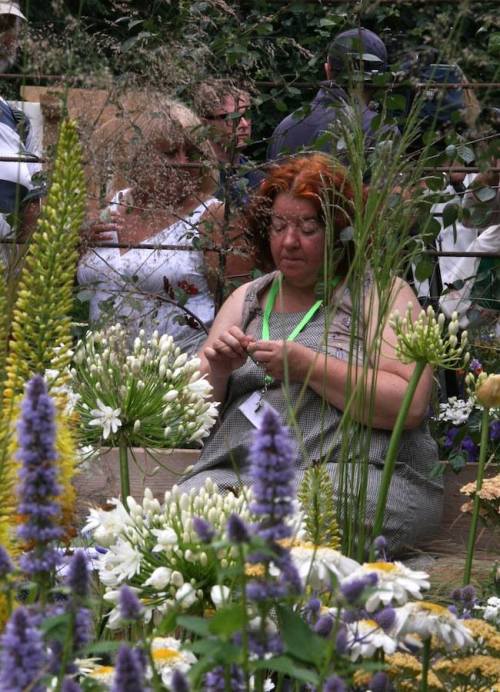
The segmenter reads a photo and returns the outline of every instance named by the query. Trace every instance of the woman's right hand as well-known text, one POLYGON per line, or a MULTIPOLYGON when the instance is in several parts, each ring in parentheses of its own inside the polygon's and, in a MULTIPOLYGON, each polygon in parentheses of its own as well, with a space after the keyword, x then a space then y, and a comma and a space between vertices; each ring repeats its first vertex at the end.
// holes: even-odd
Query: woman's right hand
POLYGON ((84 232, 87 242, 92 243, 98 243, 115 240, 116 241, 124 227, 124 220, 122 215, 118 212, 106 209, 100 214, 98 218, 87 223, 84 232))
POLYGON ((212 370, 220 374, 229 374, 233 371, 243 366, 248 357, 247 347, 256 340, 253 337, 245 334, 238 326, 233 326, 223 332, 213 341, 205 347, 203 354, 209 362, 212 370))

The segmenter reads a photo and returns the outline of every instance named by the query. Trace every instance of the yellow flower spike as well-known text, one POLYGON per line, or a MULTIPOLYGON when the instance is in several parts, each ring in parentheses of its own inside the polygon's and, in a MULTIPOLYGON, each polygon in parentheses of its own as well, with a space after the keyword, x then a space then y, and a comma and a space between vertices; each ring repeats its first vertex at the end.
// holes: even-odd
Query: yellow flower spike
MULTIPOLYGON (((51 185, 24 261, 10 329, 9 353, 6 363, 6 379, 3 402, 10 401, 11 413, 8 420, 4 420, 3 433, 0 438, 0 538, 6 537, 10 541, 8 526, 11 522, 15 507, 14 489, 18 465, 13 448, 8 451, 9 439, 15 439, 12 399, 20 398, 27 380, 34 374, 43 374, 50 364, 54 354, 54 346, 62 346, 63 351, 68 351, 71 344, 71 328, 72 290, 78 255, 79 231, 84 217, 85 189, 80 146, 74 121, 64 121, 61 126, 51 185)), ((73 497, 70 482, 72 473, 69 469, 74 460, 68 460, 66 470, 61 474, 62 497, 73 497)), ((61 353, 61 363, 69 364, 71 358, 61 353)), ((53 385, 64 384, 61 367, 61 379, 53 385)))
POLYGON ((500 374, 491 374, 478 383, 476 390, 476 396, 479 403, 486 408, 496 408, 500 407, 500 374))

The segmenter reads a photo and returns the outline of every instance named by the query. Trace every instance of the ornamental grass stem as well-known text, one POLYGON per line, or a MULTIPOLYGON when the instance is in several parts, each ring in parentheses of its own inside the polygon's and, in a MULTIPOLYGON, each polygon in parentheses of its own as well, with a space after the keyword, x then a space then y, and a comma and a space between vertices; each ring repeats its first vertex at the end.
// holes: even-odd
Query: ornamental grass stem
POLYGON ((479 514, 480 502, 479 493, 482 487, 486 463, 488 448, 489 414, 491 409, 484 407, 481 422, 480 454, 479 457, 476 484, 476 488, 474 496, 472 514, 468 537, 466 557, 463 580, 464 587, 470 583, 473 559, 479 514))
MULTIPOLYGON (((385 460, 381 483, 376 507, 372 538, 383 534, 383 525, 388 493, 398 453, 400 441, 411 404, 418 384, 427 364, 426 360, 420 360, 415 362, 415 368, 409 381, 407 389, 392 432, 385 460)), ((372 539, 370 550, 370 560, 375 560, 375 550, 372 539)))
POLYGON ((127 499, 130 495, 130 484, 128 458, 128 447, 126 441, 121 434, 119 437, 119 458, 120 478, 121 498, 123 504, 128 512, 128 504, 127 499))
POLYGON ((428 675, 430 667, 431 640, 431 637, 427 637, 423 642, 422 663, 422 677, 420 687, 420 692, 428 692, 428 675))

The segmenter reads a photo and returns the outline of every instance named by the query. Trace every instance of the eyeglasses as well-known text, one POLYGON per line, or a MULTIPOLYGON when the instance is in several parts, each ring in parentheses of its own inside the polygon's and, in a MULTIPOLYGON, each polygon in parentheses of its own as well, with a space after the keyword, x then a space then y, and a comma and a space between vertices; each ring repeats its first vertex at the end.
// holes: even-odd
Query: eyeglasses
POLYGON ((243 119, 247 120, 251 120, 251 113, 248 109, 244 111, 237 111, 226 113, 217 114, 211 115, 206 115, 204 119, 211 121, 224 121, 226 125, 233 126, 233 123, 237 124, 243 119))
POLYGON ((285 233, 287 228, 291 227, 303 237, 310 237, 323 232, 325 228, 317 218, 295 219, 291 219, 275 215, 272 215, 271 218, 269 230, 270 234, 277 237, 285 233))

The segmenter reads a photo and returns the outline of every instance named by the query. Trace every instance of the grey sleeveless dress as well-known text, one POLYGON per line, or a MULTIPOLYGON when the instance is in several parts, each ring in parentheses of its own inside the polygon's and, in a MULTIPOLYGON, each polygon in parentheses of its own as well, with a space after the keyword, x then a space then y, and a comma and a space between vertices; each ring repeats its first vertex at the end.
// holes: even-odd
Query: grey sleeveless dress
MULTIPOLYGON (((342 451, 342 436, 339 431, 341 412, 323 400, 310 388, 298 383, 289 383, 286 387, 275 381, 264 394, 264 400, 273 406, 289 426, 297 441, 297 486, 306 470, 315 460, 323 459, 332 478, 332 491, 339 498, 339 460, 348 458, 348 465, 361 457, 359 444, 367 446, 368 468, 367 506, 365 514, 368 526, 373 520, 379 484, 391 432, 375 429, 369 431, 361 425, 352 424, 346 431, 352 437, 342 451)), ((437 529, 441 518, 442 488, 439 480, 431 479, 431 471, 438 459, 437 446, 427 429, 427 424, 404 432, 388 497, 384 533, 394 553, 423 540, 437 529)), ((201 486, 207 477, 211 478, 223 493, 249 481, 248 450, 255 428, 238 408, 254 392, 262 390, 264 383, 264 370, 249 359, 244 365, 232 374, 218 427, 213 430, 204 447, 199 460, 179 484, 184 492, 201 486)), ((335 298, 336 306, 328 328, 326 348, 329 355, 348 361, 351 332, 352 305, 348 287, 337 290, 335 298)), ((244 303, 242 329, 257 339, 261 338, 263 312, 259 304, 259 296, 273 280, 277 273, 270 273, 249 284, 244 303)), ((316 351, 324 351, 326 315, 321 307, 295 340, 316 351)), ((273 313, 270 318, 270 339, 286 339, 306 313, 273 313)), ((351 486, 357 481, 351 470, 351 486)), ((355 347, 361 349, 361 340, 355 347)))

